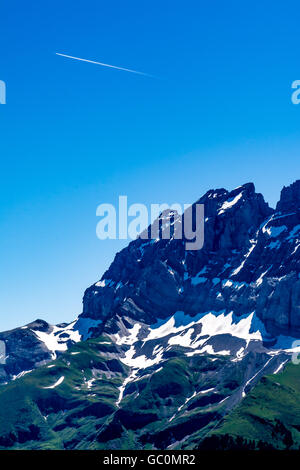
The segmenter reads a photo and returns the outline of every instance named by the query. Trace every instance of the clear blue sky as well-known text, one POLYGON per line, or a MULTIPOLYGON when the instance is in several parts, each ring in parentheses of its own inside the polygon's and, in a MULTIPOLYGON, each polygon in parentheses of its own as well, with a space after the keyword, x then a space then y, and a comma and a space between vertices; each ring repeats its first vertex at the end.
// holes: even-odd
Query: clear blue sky
POLYGON ((70 321, 81 312, 81 302, 84 289, 100 278, 124 242, 97 240, 95 231, 97 220, 95 213, 97 205, 103 202, 115 203, 119 195, 128 195, 129 203, 192 202, 210 188, 223 187, 230 189, 251 180, 272 206, 276 203, 281 187, 299 178, 300 106, 291 104, 291 83, 300 77, 299 36, 299 2, 243 1, 206 1, 132 0, 24 2, 11 0, 1 4, 0 61, 0 79, 7 83, 7 105, 0 105, 0 278, 0 330, 11 328, 41 317, 51 322, 70 321), (58 57, 55 51, 142 71, 160 77, 155 79, 58 57))

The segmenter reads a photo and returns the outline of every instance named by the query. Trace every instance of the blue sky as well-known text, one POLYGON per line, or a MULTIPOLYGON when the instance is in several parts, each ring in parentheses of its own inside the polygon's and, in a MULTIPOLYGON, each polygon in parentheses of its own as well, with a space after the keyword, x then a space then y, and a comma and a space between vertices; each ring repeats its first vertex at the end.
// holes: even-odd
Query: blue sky
POLYGON ((251 180, 272 206, 278 199, 281 187, 299 178, 300 106, 291 104, 291 83, 300 77, 299 42, 299 4, 295 1, 284 2, 196 1, 86 1, 17 2, 12 0, 1 6, 0 77, 7 84, 7 105, 0 105, 0 184, 0 330, 11 328, 40 317, 54 323, 71 320, 80 313, 83 290, 99 279, 125 241, 101 241, 96 238, 96 206, 102 202, 116 203, 120 194, 128 195, 129 203, 191 203, 210 188, 223 187, 230 189, 251 180), (59 57, 56 52, 72 55, 145 72, 160 77, 155 79, 59 57))

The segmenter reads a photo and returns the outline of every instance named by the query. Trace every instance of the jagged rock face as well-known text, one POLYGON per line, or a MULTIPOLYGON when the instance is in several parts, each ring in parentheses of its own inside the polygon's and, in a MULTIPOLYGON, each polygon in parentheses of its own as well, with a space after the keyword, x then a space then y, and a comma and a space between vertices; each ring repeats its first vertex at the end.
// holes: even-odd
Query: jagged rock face
POLYGON ((99 282, 87 289, 84 296, 82 318, 100 319, 107 332, 117 332, 117 319, 126 317, 148 324, 154 324, 158 318, 168 318, 177 311, 183 311, 190 315, 212 311, 233 312, 237 317, 254 312, 264 323, 269 334, 275 336, 281 334, 295 336, 300 335, 299 287, 300 258, 300 180, 289 187, 283 189, 276 210, 271 209, 265 202, 262 195, 255 192, 254 184, 250 183, 229 192, 224 189, 210 190, 197 202, 205 205, 205 238, 203 250, 186 252, 184 240, 135 240, 126 248, 116 255, 114 262, 99 282))
POLYGON ((36 368, 45 364, 62 352, 67 350, 69 346, 79 341, 81 337, 78 332, 73 330, 74 322, 69 325, 64 324, 53 326, 42 320, 39 319, 25 326, 8 331, 0 333, 0 341, 4 342, 5 346, 5 358, 1 361, 0 368, 0 384, 9 382, 10 380, 14 380, 36 368))
POLYGON ((6 332, 0 333, 0 340, 5 342, 6 349, 5 351, 6 357, 4 363, 0 365, 0 383, 7 382, 11 379, 18 376, 21 372, 31 370, 39 366, 44 364, 51 359, 51 355, 49 351, 32 330, 32 327, 38 331, 47 331, 49 327, 48 323, 41 320, 38 320, 25 327, 19 328, 6 332))
POLYGON ((287 213, 289 211, 293 212, 294 211, 299 211, 300 191, 300 180, 297 180, 296 182, 289 186, 282 189, 280 201, 278 203, 276 209, 279 212, 287 213))

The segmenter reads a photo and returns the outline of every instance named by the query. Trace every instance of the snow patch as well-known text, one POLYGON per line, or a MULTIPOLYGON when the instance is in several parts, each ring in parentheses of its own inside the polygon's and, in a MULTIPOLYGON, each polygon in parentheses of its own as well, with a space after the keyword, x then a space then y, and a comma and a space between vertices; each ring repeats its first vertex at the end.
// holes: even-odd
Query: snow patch
POLYGON ((225 201, 218 212, 218 215, 220 215, 224 213, 227 210, 233 207, 241 198, 243 194, 241 191, 239 194, 234 197, 231 198, 227 201, 225 201))
POLYGON ((284 226, 274 227, 275 226, 268 227, 263 229, 263 232, 268 234, 271 238, 275 238, 279 236, 280 234, 286 230, 287 230, 287 226, 283 225, 284 226))
POLYGON ((195 286, 199 284, 204 283, 208 280, 207 279, 206 277, 200 277, 194 276, 196 277, 191 278, 191 282, 193 286, 195 286))
POLYGON ((26 370, 24 371, 23 371, 16 375, 13 375, 12 378, 13 381, 18 379, 22 377, 31 372, 33 371, 31 370, 26 370))
POLYGON ((256 240, 250 240, 251 246, 249 250, 245 256, 245 258, 242 262, 239 267, 238 267, 232 272, 231 276, 234 276, 238 274, 242 269, 243 268, 246 261, 248 257, 249 257, 256 246, 257 242, 256 240))
POLYGON ((65 377, 63 376, 59 379, 58 379, 56 383, 51 386, 45 387, 42 388, 44 389, 53 389, 57 387, 63 382, 65 377))

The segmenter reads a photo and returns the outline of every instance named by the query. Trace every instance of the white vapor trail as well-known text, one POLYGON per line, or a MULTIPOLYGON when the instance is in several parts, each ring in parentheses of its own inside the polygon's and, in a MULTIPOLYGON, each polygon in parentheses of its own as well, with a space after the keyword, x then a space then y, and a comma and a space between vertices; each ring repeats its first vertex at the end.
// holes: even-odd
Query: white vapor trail
POLYGON ((57 55, 71 59, 90 63, 106 67, 115 69, 132 73, 136 74, 150 77, 155 78, 151 75, 138 71, 121 67, 116 66, 87 59, 80 58, 56 52, 56 56, 57 55))

